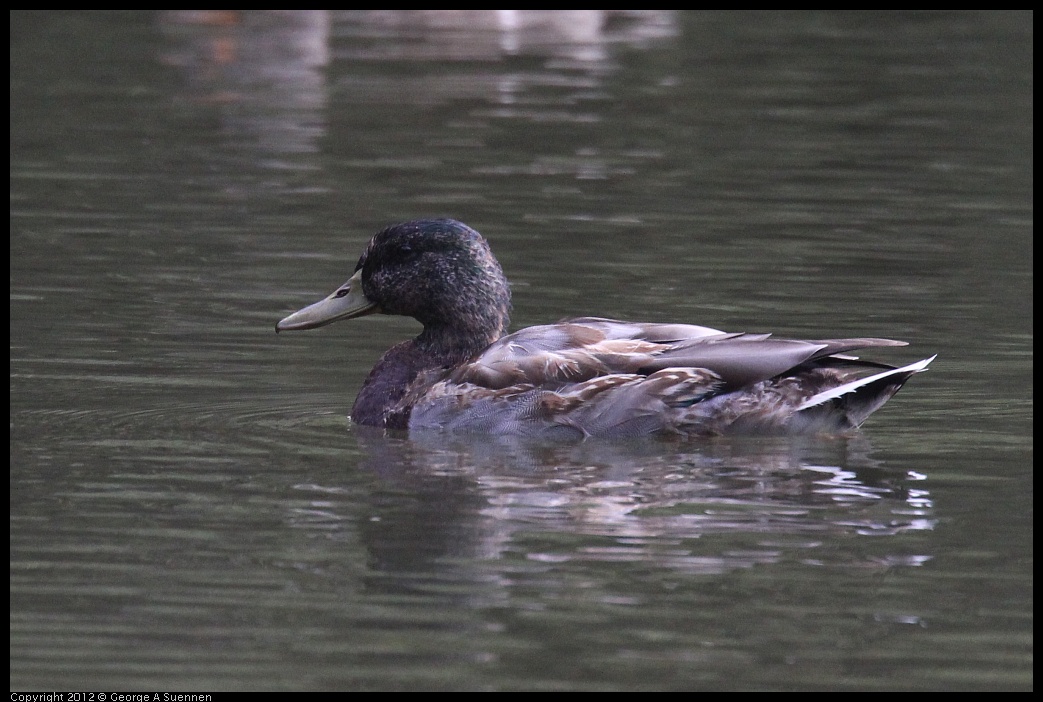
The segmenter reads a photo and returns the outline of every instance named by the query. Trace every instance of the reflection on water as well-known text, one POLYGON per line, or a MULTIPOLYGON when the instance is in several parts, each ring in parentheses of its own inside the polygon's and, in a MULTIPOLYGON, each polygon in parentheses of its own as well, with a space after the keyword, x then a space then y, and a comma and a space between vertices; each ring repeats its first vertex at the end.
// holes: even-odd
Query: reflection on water
POLYGON ((678 31, 676 13, 671 11, 625 10, 474 10, 470 11, 360 11, 337 14, 339 48, 338 56, 346 59, 388 61, 490 61, 509 55, 540 55, 590 64, 607 60, 609 46, 619 44, 639 46, 648 41, 676 35, 678 31))
MULTIPOLYGON (((850 555, 819 551, 820 546, 845 535, 890 536, 935 527, 930 495, 920 484, 925 477, 909 470, 897 474, 870 457, 866 438, 806 441, 750 439, 687 446, 661 440, 549 444, 504 437, 475 437, 432 434, 407 439, 386 437, 368 427, 353 427, 366 451, 360 465, 390 484, 409 489, 431 511, 395 516, 400 529, 405 518, 415 520, 419 538, 436 539, 460 526, 447 524, 447 504, 463 501, 467 505, 465 522, 480 513, 469 547, 483 558, 503 558, 507 552, 523 550, 525 559, 553 562, 581 559, 644 562, 692 573, 718 573, 741 567, 793 558, 810 565, 853 565, 850 555), (528 551, 514 537, 539 532, 568 532, 581 539, 560 545, 560 549, 528 551), (757 548, 731 552, 731 539, 699 539, 730 534, 756 535, 757 548)), ((931 556, 890 551, 882 541, 861 566, 923 565, 931 556)), ((334 486, 297 486, 319 492, 318 509, 334 486)), ((376 531, 368 547, 379 553, 384 550, 376 531)))
POLYGON ((327 107, 330 90, 349 93, 354 104, 420 103, 470 97, 485 97, 498 106, 485 116, 512 117, 528 115, 541 119, 585 120, 581 116, 523 97, 527 89, 537 85, 595 91, 603 74, 616 69, 607 48, 614 45, 640 46, 651 40, 674 36, 678 31, 675 14, 669 11, 611 10, 389 11, 279 11, 170 11, 159 14, 158 22, 168 43, 160 58, 184 77, 185 98, 195 104, 220 106, 230 133, 255 136, 261 145, 275 152, 312 151, 327 127, 320 113, 327 107), (475 71, 475 62, 496 62, 509 56, 536 56, 546 61, 540 70, 504 73, 475 71), (347 72, 336 86, 327 85, 325 71, 331 62, 351 62, 357 70, 347 72), (430 62, 431 71, 365 72, 363 66, 421 66, 430 62))
POLYGON ((329 61, 329 16, 325 11, 172 11, 159 14, 158 21, 167 41, 160 57, 161 62, 177 69, 184 81, 182 98, 192 105, 213 107, 219 111, 228 137, 237 142, 245 140, 264 154, 314 153, 318 148, 316 141, 326 133, 320 112, 326 107, 328 93, 323 72, 329 61))
MULTIPOLYGON (((480 99, 488 105, 451 118, 461 129, 458 137, 438 139, 441 147, 473 148, 483 143, 468 134, 474 120, 501 119, 586 123, 601 121, 598 113, 578 108, 585 102, 604 103, 603 79, 619 68, 608 49, 618 46, 641 47, 652 41, 677 35, 679 29, 675 12, 634 10, 510 11, 170 11, 157 17, 167 43, 159 59, 184 77, 182 98, 192 107, 214 109, 230 139, 258 149, 261 162, 289 153, 313 153, 330 130, 330 102, 337 95, 337 112, 346 100, 352 111, 368 104, 386 111, 389 105, 435 105, 449 100, 480 99), (496 63, 527 56, 540 59, 540 66, 506 69, 496 63), (536 90, 557 92, 558 98, 532 93, 536 90)), ((586 178, 606 178, 604 161, 588 156, 545 161, 533 167, 551 174, 567 172, 586 178)), ((367 166, 411 170, 437 167, 439 160, 415 152, 408 158, 389 158, 387 154, 359 161, 367 166)), ((272 160, 271 167, 287 167, 280 160, 272 160)))

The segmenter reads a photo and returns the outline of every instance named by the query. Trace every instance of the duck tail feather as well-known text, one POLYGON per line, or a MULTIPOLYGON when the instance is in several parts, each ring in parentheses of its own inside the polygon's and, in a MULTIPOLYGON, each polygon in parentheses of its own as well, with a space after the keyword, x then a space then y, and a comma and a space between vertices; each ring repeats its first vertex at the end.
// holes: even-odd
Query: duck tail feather
POLYGON ((830 415, 834 409, 841 409, 853 428, 859 426, 874 412, 895 394, 913 374, 924 372, 937 355, 929 358, 904 366, 854 380, 812 396, 802 403, 796 412, 803 412, 830 405, 830 415))

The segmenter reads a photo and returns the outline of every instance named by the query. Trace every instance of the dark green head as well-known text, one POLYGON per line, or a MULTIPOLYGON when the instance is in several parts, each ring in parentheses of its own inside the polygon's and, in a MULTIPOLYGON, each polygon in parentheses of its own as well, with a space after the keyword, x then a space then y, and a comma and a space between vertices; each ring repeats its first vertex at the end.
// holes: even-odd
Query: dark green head
POLYGON ((417 342, 423 346, 448 347, 476 352, 506 333, 510 307, 510 290, 502 270, 483 237, 470 227, 452 219, 431 219, 405 222, 388 227, 374 236, 359 260, 351 279, 329 297, 286 318, 277 324, 277 331, 315 328, 339 320, 376 312, 414 317, 425 326, 417 342))

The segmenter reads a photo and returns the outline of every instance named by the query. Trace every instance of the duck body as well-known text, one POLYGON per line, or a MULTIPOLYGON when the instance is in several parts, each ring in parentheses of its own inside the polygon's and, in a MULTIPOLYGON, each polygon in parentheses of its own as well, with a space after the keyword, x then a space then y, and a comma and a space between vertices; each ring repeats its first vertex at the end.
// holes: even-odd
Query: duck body
POLYGON ((361 388, 351 413, 354 422, 393 429, 462 431, 554 437, 639 436, 654 434, 708 435, 738 433, 845 433, 854 429, 898 391, 911 376, 926 369, 934 357, 900 368, 848 356, 848 352, 861 348, 905 346, 905 342, 874 338, 807 340, 780 339, 767 334, 729 333, 697 325, 640 323, 589 317, 570 319, 506 334, 511 297, 503 272, 484 239, 476 231, 453 219, 406 221, 376 234, 359 260, 352 278, 328 297, 278 322, 277 331, 307 329, 376 312, 413 316, 425 326, 419 337, 396 345, 382 356, 361 388))

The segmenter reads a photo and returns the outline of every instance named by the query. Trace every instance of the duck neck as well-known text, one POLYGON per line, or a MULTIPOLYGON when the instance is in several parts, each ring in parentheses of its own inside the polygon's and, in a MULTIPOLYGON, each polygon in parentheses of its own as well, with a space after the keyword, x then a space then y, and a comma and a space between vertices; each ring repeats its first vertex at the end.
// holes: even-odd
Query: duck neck
POLYGON ((432 361, 431 367, 442 366, 452 366, 469 360, 495 341, 502 337, 506 330, 506 320, 497 320, 488 324, 471 327, 458 324, 449 325, 427 324, 421 333, 413 341, 417 348, 429 356, 432 361))
POLYGON ((360 390, 352 410, 352 419, 361 424, 397 429, 407 429, 411 407, 401 402, 419 376, 427 372, 451 368, 467 361, 503 335, 506 319, 501 326, 477 330, 445 325, 426 325, 419 336, 390 348, 376 364, 360 390))

